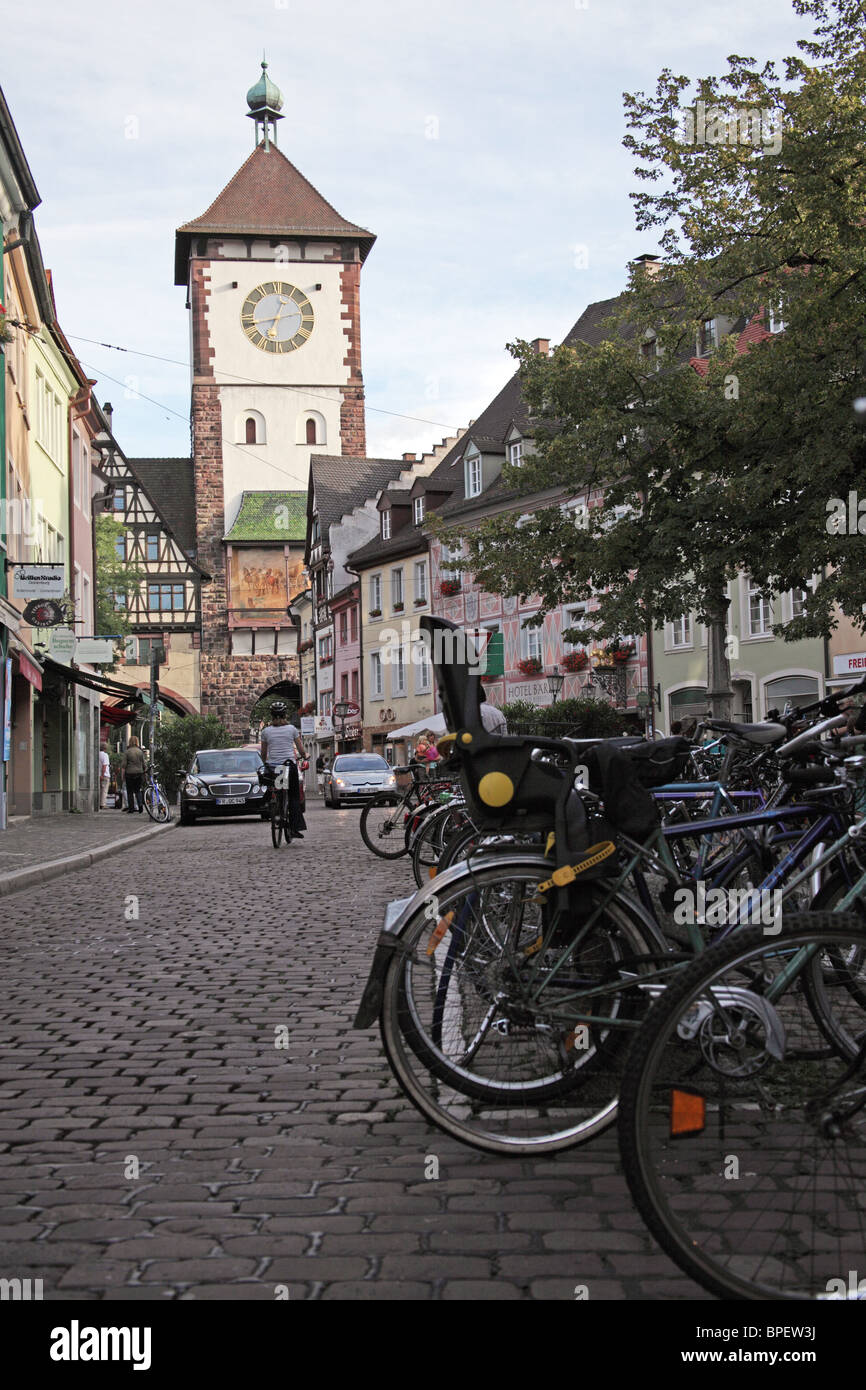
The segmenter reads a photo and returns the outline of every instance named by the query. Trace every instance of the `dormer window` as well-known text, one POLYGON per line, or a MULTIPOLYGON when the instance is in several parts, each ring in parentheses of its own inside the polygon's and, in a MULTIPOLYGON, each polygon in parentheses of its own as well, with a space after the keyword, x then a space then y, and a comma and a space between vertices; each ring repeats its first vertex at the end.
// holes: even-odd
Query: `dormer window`
POLYGON ((703 322, 701 329, 699 341, 699 354, 702 358, 707 356, 718 346, 717 328, 716 319, 711 319, 703 322))
POLYGON ((782 306, 780 301, 775 302, 768 307, 768 329, 771 334, 781 333, 786 329, 787 325, 782 316, 782 306))
POLYGON ((466 459, 466 473, 465 477, 466 497, 471 498, 480 495, 482 488, 482 479, 481 458, 480 453, 466 459))
POLYGON ((514 440, 509 445, 509 463, 513 466, 517 467, 521 466, 523 457, 523 440, 514 440))
POLYGON ((417 526, 423 523, 425 512, 425 499, 424 495, 420 495, 413 499, 413 524, 417 526))
POLYGON ((391 514, 389 509, 381 513, 381 539, 386 540, 391 539, 391 514))

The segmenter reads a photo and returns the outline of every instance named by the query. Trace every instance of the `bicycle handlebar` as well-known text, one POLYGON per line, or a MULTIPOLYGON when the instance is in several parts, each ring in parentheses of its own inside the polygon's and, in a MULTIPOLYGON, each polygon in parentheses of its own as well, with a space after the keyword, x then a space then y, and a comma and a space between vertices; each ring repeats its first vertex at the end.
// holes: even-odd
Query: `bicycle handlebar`
POLYGON ((776 747, 774 751, 778 757, 785 757, 802 748, 807 744, 817 739, 819 735, 832 729, 847 725, 847 716, 840 714, 836 714, 822 721, 790 740, 776 747))

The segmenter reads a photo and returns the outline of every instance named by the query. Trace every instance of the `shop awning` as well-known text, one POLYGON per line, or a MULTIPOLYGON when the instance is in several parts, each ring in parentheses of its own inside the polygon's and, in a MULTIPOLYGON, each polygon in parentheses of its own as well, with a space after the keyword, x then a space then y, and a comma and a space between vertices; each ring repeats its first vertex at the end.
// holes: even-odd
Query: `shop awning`
MULTIPOLYGON (((84 672, 56 662, 47 656, 44 660, 44 669, 46 674, 53 674, 66 681, 93 689, 103 694, 116 697, 123 704, 135 703, 140 706, 147 705, 149 698, 148 694, 140 688, 107 676, 103 676, 90 672, 84 672)), ((176 713, 185 717, 189 711, 182 703, 160 689, 158 695, 159 701, 176 713)))
POLYGON ((25 678, 37 691, 42 691, 42 674, 38 668, 23 651, 14 651, 12 655, 14 664, 17 668, 19 674, 25 678))
POLYGON ((437 713, 387 734, 387 741, 391 741, 410 737, 427 730, 435 734, 446 732, 447 728, 443 713, 437 713))

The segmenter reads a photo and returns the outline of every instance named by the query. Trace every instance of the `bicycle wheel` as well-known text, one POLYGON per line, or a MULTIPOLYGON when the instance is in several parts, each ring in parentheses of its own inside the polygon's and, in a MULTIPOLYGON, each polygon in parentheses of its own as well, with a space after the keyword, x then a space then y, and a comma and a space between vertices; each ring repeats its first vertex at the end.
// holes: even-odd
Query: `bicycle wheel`
POLYGON ((479 1149, 510 1153, 552 1151, 582 1142, 613 1122, 626 1031, 637 1026, 649 1007, 649 996, 636 986, 653 948, 632 915, 611 899, 592 926, 580 931, 591 909, 610 896, 602 884, 585 885, 576 896, 574 910, 562 918, 538 885, 551 875, 550 860, 523 858, 479 864, 420 906, 400 935, 404 949, 395 955, 383 985, 382 1037, 392 1070, 410 1100, 441 1129, 479 1149))
POLYGON ((861 1267, 866 1240, 866 1123, 863 1054, 821 1056, 822 1035, 805 994, 796 954, 806 947, 814 957, 859 958, 866 945, 866 931, 858 916, 841 913, 791 914, 778 937, 747 928, 704 952, 663 994, 630 1050, 623 1079, 619 1123, 621 1157, 634 1201, 655 1238, 684 1271, 717 1296, 739 1299, 804 1299, 866 1296, 843 1291, 847 1270, 861 1267))
POLYGON ((274 787, 271 798, 271 813, 270 824, 273 847, 278 848, 282 842, 285 810, 284 805, 286 793, 274 787))
POLYGON ((149 784, 144 793, 144 803, 148 816, 153 820, 159 823, 166 823, 170 818, 170 808, 167 801, 158 784, 149 784))
POLYGON ((401 800, 395 805, 392 797, 380 794, 373 798, 364 806, 360 821, 361 836, 367 846, 376 856, 388 859, 397 858, 408 852, 408 828, 404 818, 407 804, 401 800))
POLYGON ((465 829, 470 822, 464 805, 452 805, 436 809, 422 824, 411 843, 412 866, 416 884, 420 887, 425 885, 436 870, 446 842, 452 835, 465 829))

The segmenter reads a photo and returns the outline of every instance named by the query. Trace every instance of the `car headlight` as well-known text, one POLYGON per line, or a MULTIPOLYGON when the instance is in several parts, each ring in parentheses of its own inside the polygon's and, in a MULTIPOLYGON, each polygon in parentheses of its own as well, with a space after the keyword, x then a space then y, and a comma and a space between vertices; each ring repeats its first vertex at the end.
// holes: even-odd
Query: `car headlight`
POLYGON ((191 778, 186 781, 184 788, 184 794, 192 798, 207 796, 208 792, 207 787, 191 778))
POLYGON ((346 781, 338 776, 335 780, 336 785, 339 787, 346 787, 346 781))
POLYGON ((396 776, 393 772, 386 777, 384 785, 388 786, 392 786, 396 785, 396 776))

